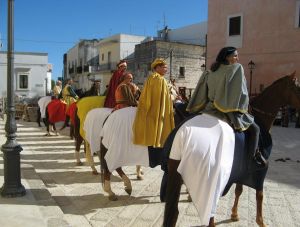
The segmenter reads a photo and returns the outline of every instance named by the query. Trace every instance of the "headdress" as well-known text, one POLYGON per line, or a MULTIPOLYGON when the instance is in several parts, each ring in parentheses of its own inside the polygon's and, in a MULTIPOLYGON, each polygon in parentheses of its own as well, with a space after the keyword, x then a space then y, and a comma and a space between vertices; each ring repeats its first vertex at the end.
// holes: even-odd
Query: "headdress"
POLYGON ((153 69, 159 64, 166 65, 167 64, 165 60, 161 58, 157 58, 152 62, 151 67, 151 69, 153 69))
POLYGON ((117 65, 118 68, 122 66, 128 67, 127 66, 127 62, 125 60, 121 60, 117 65))

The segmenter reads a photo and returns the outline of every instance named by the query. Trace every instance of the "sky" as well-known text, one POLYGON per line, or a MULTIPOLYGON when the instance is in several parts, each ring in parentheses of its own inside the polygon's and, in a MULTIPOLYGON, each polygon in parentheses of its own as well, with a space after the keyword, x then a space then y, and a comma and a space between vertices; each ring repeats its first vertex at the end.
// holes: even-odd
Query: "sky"
MULTIPOLYGON (((14 0, 14 52, 31 52, 48 53, 48 62, 53 65, 52 79, 62 76, 63 64, 63 54, 73 47, 80 39, 96 39, 105 38, 115 34, 122 33, 135 35, 152 36, 156 36, 157 30, 161 29, 166 25, 169 29, 174 29, 201 22, 207 20, 207 14, 208 0, 154 0, 150 1, 136 0, 80 0, 14 0)), ((8 0, 0 0, 0 30, 2 46, 1 51, 7 51, 7 5, 8 0)))

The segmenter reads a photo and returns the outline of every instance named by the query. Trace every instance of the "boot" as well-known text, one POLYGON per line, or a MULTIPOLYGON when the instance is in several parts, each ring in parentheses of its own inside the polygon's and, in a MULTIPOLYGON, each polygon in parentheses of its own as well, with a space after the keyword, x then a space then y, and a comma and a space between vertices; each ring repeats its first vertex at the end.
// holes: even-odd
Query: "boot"
POLYGON ((268 166, 268 162, 263 156, 259 150, 257 150, 254 156, 255 157, 250 158, 248 164, 248 172, 252 172, 257 171, 264 169, 268 166))

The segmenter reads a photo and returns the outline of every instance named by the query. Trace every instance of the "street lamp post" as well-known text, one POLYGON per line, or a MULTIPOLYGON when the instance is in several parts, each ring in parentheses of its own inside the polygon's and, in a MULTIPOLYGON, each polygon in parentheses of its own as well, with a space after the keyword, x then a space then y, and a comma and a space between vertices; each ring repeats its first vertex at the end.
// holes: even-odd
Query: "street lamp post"
POLYGON ((253 69, 255 68, 255 64, 251 59, 249 63, 248 62, 248 67, 250 71, 250 87, 249 94, 251 98, 252 92, 252 77, 253 69))
POLYGON ((6 197, 14 197, 26 195, 26 191, 24 187, 21 183, 20 172, 20 152, 22 151, 22 147, 17 143, 16 138, 16 132, 17 128, 15 118, 14 88, 14 56, 13 39, 14 41, 13 32, 13 12, 14 0, 8 0, 8 33, 7 68, 7 106, 6 110, 7 118, 5 125, 5 130, 7 139, 5 144, 2 145, 1 149, 3 153, 4 167, 4 183, 0 190, 1 196, 6 197))

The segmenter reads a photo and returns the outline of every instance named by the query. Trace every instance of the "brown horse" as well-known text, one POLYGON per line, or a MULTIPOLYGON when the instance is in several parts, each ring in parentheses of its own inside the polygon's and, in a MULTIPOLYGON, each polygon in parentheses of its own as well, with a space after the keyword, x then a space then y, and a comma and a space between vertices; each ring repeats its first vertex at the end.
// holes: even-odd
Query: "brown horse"
MULTIPOLYGON (((270 145, 271 138, 268 133, 274 121, 276 114, 281 106, 290 105, 300 110, 300 91, 295 82, 295 72, 290 75, 283 77, 276 81, 251 101, 251 108, 256 121, 260 124, 261 131, 266 133, 269 137, 268 145, 270 145)), ((228 191, 232 183, 237 183, 235 191, 236 196, 232 210, 231 220, 236 221, 238 220, 237 208, 239 199, 242 192, 242 185, 246 185, 256 189, 256 196, 257 206, 256 221, 259 226, 263 227, 265 226, 262 213, 263 189, 263 184, 268 168, 263 169, 251 172, 247 172, 247 166, 243 167, 243 164, 237 163, 236 156, 246 153, 235 149, 233 163, 229 180, 224 190, 224 195, 228 191), (251 177, 252 181, 248 181, 251 177), (239 173, 235 173, 236 170, 239 173)), ((183 181, 181 175, 176 171, 181 161, 179 160, 168 159, 168 179, 164 220, 163 226, 175 226, 179 212, 178 209, 178 204, 181 186, 183 181)), ((210 217, 209 224, 210 227, 215 226, 214 217, 210 217)), ((269 153, 271 150, 271 145, 269 148, 269 153)))

